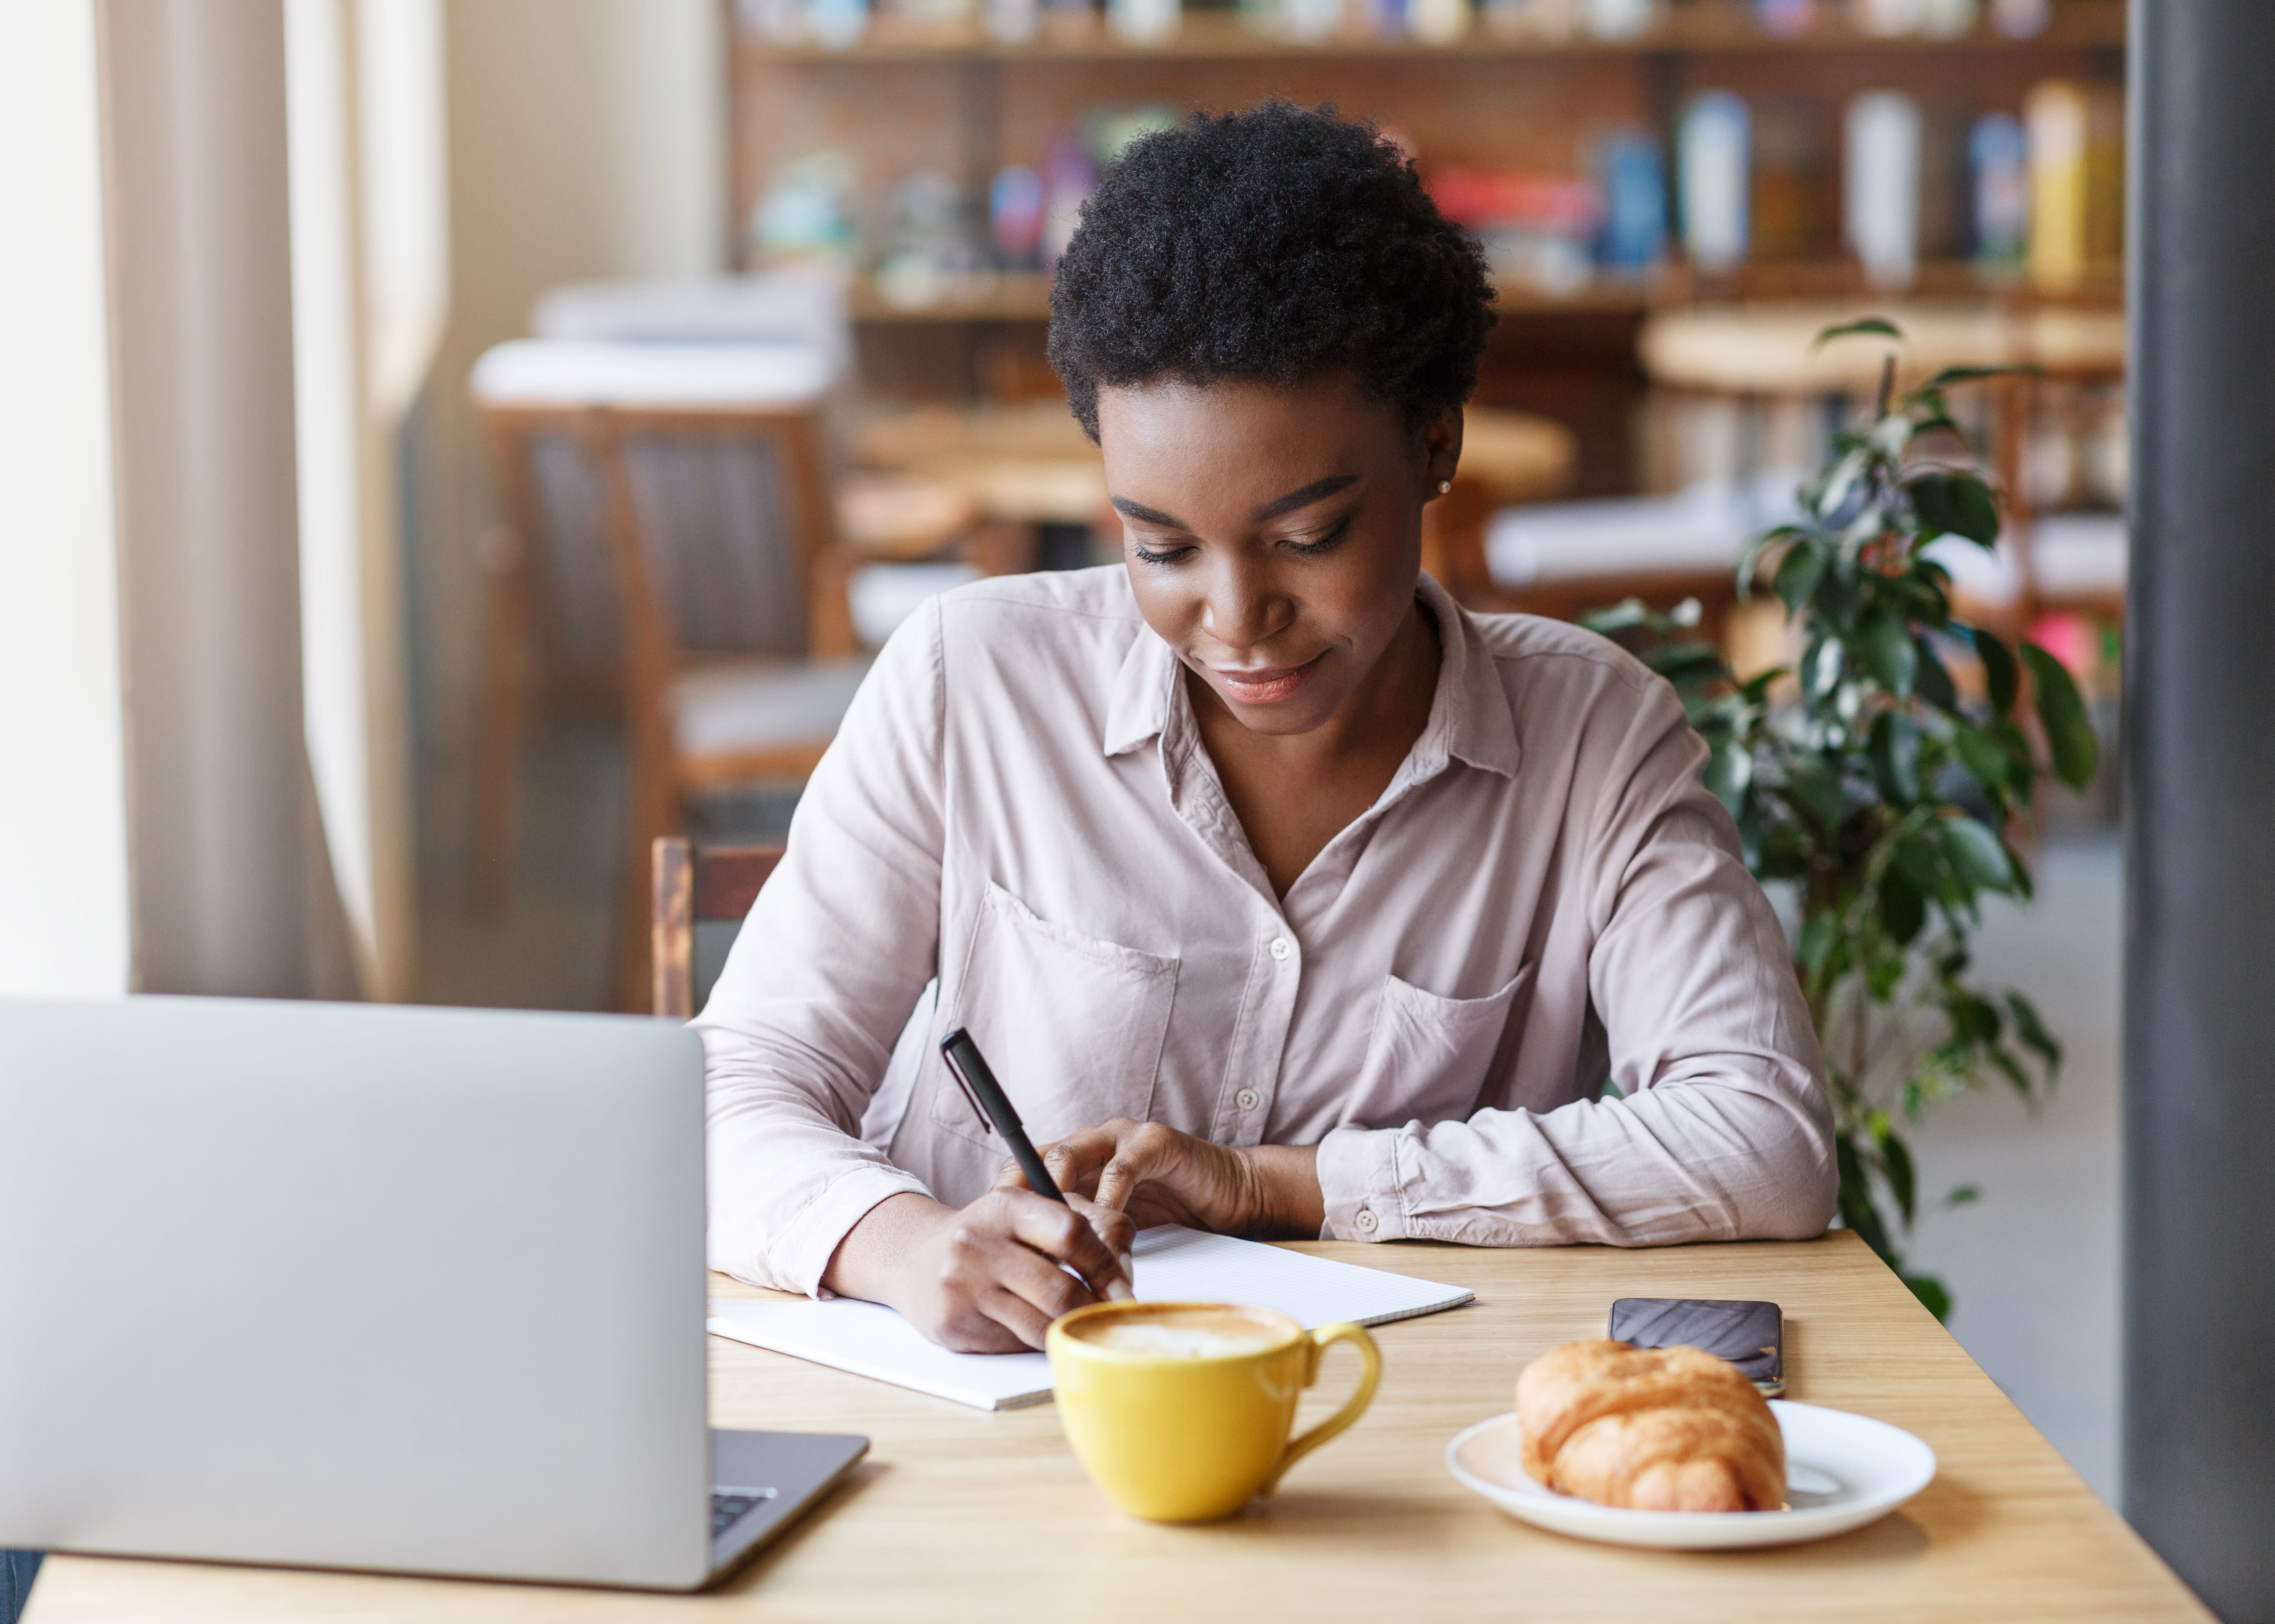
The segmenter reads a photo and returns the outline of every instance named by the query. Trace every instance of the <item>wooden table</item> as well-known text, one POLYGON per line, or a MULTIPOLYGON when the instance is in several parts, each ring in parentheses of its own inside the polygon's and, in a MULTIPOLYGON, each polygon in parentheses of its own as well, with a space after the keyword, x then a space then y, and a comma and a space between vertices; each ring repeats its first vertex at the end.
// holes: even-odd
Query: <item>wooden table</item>
MULTIPOLYGON (((1419 1243, 1309 1245, 1300 1249, 1471 1287, 1476 1305, 1378 1330, 1387 1369, 1379 1400, 1352 1431, 1296 1469, 1278 1496, 1226 1524, 1166 1528, 1124 1520, 1082 1477, 1050 1406, 989 1415, 714 1338, 713 1409, 717 1425, 867 1432, 874 1446, 852 1482, 719 1593, 681 1598, 79 1558, 51 1559, 34 1590, 30 1624, 312 1621, 661 1620, 2204 1620, 2210 1616, 1853 1235, 1841 1232, 1813 1243, 1722 1245, 1629 1252, 1598 1248, 1491 1251, 1419 1243), (1601 1333, 1611 1300, 1624 1295, 1776 1299, 1784 1305, 1791 1397, 1872 1415, 1918 1432, 1939 1455, 1938 1480, 1909 1506, 1867 1529, 1820 1544, 1766 1552, 1687 1554, 1629 1551, 1571 1541, 1516 1522, 1455 1484, 1441 1463, 1447 1440, 1470 1423, 1509 1408, 1519 1367, 1563 1340, 1601 1333)), ((1337 1352, 1306 1412, 1339 1401, 1351 1371, 1337 1352)), ((764 1295, 714 1280, 721 1295, 764 1295)))

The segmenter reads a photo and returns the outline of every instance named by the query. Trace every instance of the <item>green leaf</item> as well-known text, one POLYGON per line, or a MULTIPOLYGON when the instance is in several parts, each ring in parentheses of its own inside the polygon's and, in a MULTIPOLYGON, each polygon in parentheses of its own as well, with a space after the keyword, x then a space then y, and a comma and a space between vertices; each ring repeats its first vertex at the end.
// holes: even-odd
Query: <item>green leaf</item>
POLYGON ((1644 625, 1649 618, 1649 610, 1640 598, 1629 597, 1611 607, 1582 613, 1577 621, 1583 629, 1608 637, 1644 625))
POLYGON ((1893 709, 1883 711, 1871 723, 1868 747, 1876 780, 1885 798, 1901 806, 1908 806, 1918 799, 1920 789, 1919 772, 1921 749, 1920 732, 1908 716, 1893 709))
POLYGON ((2012 710, 2020 691, 2019 671, 2012 653, 1999 638, 1982 628, 1970 629, 1971 640, 1984 667, 1988 692, 1994 717, 2004 717, 2012 710))
POLYGON ((1835 940, 1838 931, 1837 920, 1830 912, 1819 912, 1810 916, 1804 925, 1796 946, 1796 958, 1804 969, 1813 974, 1821 969, 1835 940))
POLYGON ((2006 893, 2014 889, 2014 870, 2005 848, 1995 833, 1972 817, 1958 816, 1943 820, 1939 832, 1942 845, 1954 870, 1971 888, 2006 893))
POLYGON ((1785 602, 1789 613, 1795 613, 1814 596, 1826 564, 1827 554, 1823 548, 1806 540, 1795 542, 1783 555, 1772 580, 1772 588, 1785 602))
POLYGON ((1916 689, 1922 700, 1947 712, 1956 711, 1958 705, 1958 695, 1953 679, 1929 642, 1924 638, 1918 639, 1918 662, 1916 676, 1916 689))
POLYGON ((1839 1175, 1839 1211, 1844 1224, 1858 1234, 1877 1255, 1892 1263, 1896 1255, 1871 1195, 1867 1164, 1849 1133, 1836 1133, 1835 1143, 1836 1164, 1839 1175))
POLYGON ((1687 681, 1694 683, 1728 676, 1718 649, 1711 644, 1697 643, 1665 644, 1649 650, 1642 657, 1645 665, 1679 687, 1687 681))
POLYGON ((1924 897, 1940 897, 1946 889, 1945 871, 1935 847, 1920 836, 1907 835, 1899 841, 1891 855, 1890 870, 1901 873, 1924 897))
POLYGON ((1873 1128, 1882 1168, 1897 1203, 1905 1229, 1908 1230, 1915 1221, 1916 1180, 1907 1145, 1884 1114, 1876 1114, 1873 1128))
POLYGON ((2005 1001, 2012 1019, 2016 1038, 2040 1058, 2047 1069, 2049 1082, 2061 1063, 2062 1053, 2060 1044, 2044 1028, 2034 1006, 2019 993, 2009 993, 2005 1001))
POLYGON ((1994 794, 2004 794, 2017 767, 2003 748, 1980 729, 1963 722, 1954 727, 1953 741, 1959 760, 1984 788, 1994 794))
POLYGON ((1908 945, 1916 937, 1925 922, 1925 899, 1908 877, 1892 866, 1882 872, 1878 889, 1883 926, 1887 936, 1900 945, 1908 945))
POLYGON ((1704 774, 1704 784, 1735 818, 1741 815, 1754 767, 1751 752, 1738 744, 1727 742, 1712 747, 1704 774))
POLYGON ((1916 475, 1904 486, 1924 534, 1931 538, 1946 534, 1959 535, 1988 549, 1994 547, 2000 528, 1996 502, 1987 484, 1972 474, 1937 472, 1916 475))
POLYGON ((2014 375, 2037 374, 2041 369, 2035 367, 1999 366, 1953 366, 1943 369, 1922 385, 1917 394, 1942 390, 1954 384, 2014 375))
POLYGON ((1869 614, 1859 631, 1859 650, 1865 668, 1884 691, 1899 699, 1908 699, 1912 694, 1917 663, 1917 650, 1908 626, 1901 618, 1881 610, 1869 614))
POLYGON ((2027 639, 2019 645, 2019 652, 2032 677, 2037 708, 2049 740, 2055 774, 2074 789, 2082 790, 2092 780, 2097 767, 2098 743, 2075 683, 2060 660, 2027 639))
POLYGON ((1902 342, 1905 336, 1901 329, 1889 320, 1880 317, 1864 317, 1844 323, 1826 327, 1818 333, 1811 345, 1811 354, 1831 342, 1847 336, 1867 336, 1887 337, 1902 342))
POLYGON ((1839 770, 1818 756, 1804 756, 1788 762, 1786 774, 1788 793, 1803 812, 1828 835, 1836 834, 1847 818, 1847 799, 1839 770))
POLYGON ((1899 1274, 1902 1282, 1939 1322, 1946 1321, 1954 1305, 1952 1295, 1939 1277, 1924 1274, 1899 1274))
POLYGON ((1774 527, 1753 538, 1742 551, 1736 569, 1736 584, 1741 599, 1750 598, 1761 558, 1768 550, 1782 542, 1798 546, 1806 545, 1810 533, 1797 525, 1786 525, 1774 527))
POLYGON ((1941 1205, 1946 1212, 1979 1201, 1982 1192, 1978 1186, 1969 1184, 1954 1187, 1943 1197, 1941 1205))
POLYGON ((1813 705, 1821 702, 1837 686, 1841 675, 1845 653, 1844 645, 1839 638, 1822 635, 1803 653, 1799 675, 1805 701, 1813 705))

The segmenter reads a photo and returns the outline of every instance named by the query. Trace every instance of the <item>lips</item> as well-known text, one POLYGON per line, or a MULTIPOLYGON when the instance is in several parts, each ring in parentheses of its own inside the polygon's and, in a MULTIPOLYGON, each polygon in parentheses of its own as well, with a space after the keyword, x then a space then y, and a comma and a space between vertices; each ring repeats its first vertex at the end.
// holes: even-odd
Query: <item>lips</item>
POLYGON ((1291 667, 1246 668, 1209 668, 1227 697, 1244 705, 1266 706, 1282 702, 1294 696, 1317 670, 1326 651, 1308 661, 1291 667))

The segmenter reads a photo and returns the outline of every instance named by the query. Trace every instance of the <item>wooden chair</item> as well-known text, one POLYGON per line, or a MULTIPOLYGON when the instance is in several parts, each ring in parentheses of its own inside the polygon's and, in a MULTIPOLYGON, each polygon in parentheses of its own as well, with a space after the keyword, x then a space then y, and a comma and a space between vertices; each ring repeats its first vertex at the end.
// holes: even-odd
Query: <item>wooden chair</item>
POLYGON ((608 593, 616 682, 630 745, 629 803, 617 975, 619 1008, 646 1004, 648 936, 639 907, 654 838, 679 829, 690 794, 756 781, 803 778, 820 758, 866 668, 858 653, 845 586, 857 561, 838 545, 819 416, 826 374, 794 348, 520 343, 494 349, 476 369, 475 391, 517 537, 494 593, 492 670, 506 697, 486 717, 479 864, 500 880, 511 846, 514 766, 531 691, 533 631, 572 616, 537 612, 570 568, 590 568, 578 549, 598 553, 608 593), (578 491, 598 537, 562 535, 563 502, 548 502, 540 472, 578 491))
POLYGON ((781 847, 738 847, 694 848, 683 837, 662 837, 653 844, 651 947, 653 1010, 660 1017, 685 1021, 693 1016, 695 926, 699 921, 742 920, 785 853, 781 847))

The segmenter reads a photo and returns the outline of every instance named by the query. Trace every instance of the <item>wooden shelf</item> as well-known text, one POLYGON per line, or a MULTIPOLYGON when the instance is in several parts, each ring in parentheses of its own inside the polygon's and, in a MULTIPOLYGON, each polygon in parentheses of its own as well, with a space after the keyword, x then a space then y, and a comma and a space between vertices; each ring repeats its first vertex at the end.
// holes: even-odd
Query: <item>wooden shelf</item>
POLYGON ((1744 10, 1704 6, 1679 9, 1661 26, 1634 40, 1606 41, 1582 34, 1561 39, 1500 35, 1479 25, 1460 41, 1439 45, 1346 34, 1314 44, 1258 31, 1223 13, 1199 12, 1188 16, 1174 38, 1139 45, 1118 39, 1100 24, 1085 38, 1005 45, 973 29, 920 37, 874 35, 848 48, 776 44, 744 33, 738 48, 762 59, 814 64, 983 62, 1023 63, 1315 58, 1380 61, 1524 57, 1556 57, 1682 54, 1969 53, 2123 48, 2127 36, 2123 0, 2091 0, 2060 7, 2045 33, 2026 39, 2011 39, 1983 26, 1955 38, 1871 35, 1851 27, 1837 13, 1803 35, 1788 38, 1765 33, 1744 10))
MULTIPOLYGON (((1676 266, 1651 282, 1602 280, 1567 296, 1505 284, 1500 291, 1499 309, 1507 317, 1642 313, 1651 310, 1745 302, 1848 300, 1863 306, 1892 299, 1960 301, 2107 309, 2121 305, 2121 289, 2113 282, 2091 283, 2075 292, 2044 296, 2025 285, 1987 283, 1969 261, 1938 261, 1924 264, 1916 284, 1897 295, 1868 288, 1853 261, 1758 261, 1729 277, 1706 282, 1676 266)), ((858 279, 851 291, 850 312, 856 321, 873 325, 974 322, 1046 322, 1049 314, 1047 278, 1035 273, 996 273, 954 286, 935 302, 913 306, 888 300, 869 276, 858 279)))

